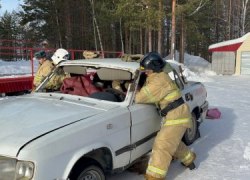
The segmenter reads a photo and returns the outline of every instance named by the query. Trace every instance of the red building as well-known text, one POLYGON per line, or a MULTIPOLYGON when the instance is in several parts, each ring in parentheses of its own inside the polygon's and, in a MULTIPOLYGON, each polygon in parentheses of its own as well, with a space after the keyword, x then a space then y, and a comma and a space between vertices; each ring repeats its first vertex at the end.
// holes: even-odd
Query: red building
POLYGON ((212 52, 212 70, 216 72, 218 74, 230 75, 235 74, 239 75, 240 74, 249 74, 250 76, 250 33, 246 34, 240 38, 235 39, 222 42, 210 45, 209 48, 209 52, 212 52))

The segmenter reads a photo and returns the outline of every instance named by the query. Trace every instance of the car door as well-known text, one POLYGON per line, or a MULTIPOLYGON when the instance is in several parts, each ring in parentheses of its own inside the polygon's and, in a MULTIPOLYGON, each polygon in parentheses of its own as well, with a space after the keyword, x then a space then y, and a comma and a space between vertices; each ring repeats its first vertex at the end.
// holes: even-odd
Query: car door
MULTIPOLYGON (((133 150, 131 152, 131 162, 138 158, 139 157, 151 151, 154 140, 155 137, 160 128, 161 120, 161 118, 158 113, 155 105, 153 104, 136 104, 134 101, 135 94, 135 90, 133 97, 132 95, 131 102, 129 108, 131 115, 131 145, 133 146, 133 150)), ((138 78, 135 82, 135 88, 133 89, 137 89, 138 83, 140 79, 138 78)))
POLYGON ((131 162, 138 158, 139 157, 151 151, 154 140, 155 137, 160 128, 161 120, 161 118, 158 113, 156 109, 155 105, 143 104, 133 104, 133 105, 129 107, 131 114, 131 144, 132 144, 134 148, 131 152, 131 162))

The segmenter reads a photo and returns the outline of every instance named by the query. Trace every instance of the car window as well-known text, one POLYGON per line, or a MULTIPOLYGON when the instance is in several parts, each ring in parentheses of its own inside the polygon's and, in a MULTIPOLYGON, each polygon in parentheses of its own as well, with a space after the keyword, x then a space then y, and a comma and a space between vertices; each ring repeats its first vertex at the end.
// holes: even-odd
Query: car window
MULTIPOLYGON (((171 72, 166 72, 164 73, 168 73, 171 78, 176 85, 177 85, 179 89, 183 89, 184 87, 183 81, 182 80, 178 73, 173 69, 171 72)), ((138 82, 136 83, 138 84, 137 87, 138 91, 142 86, 143 88, 143 86, 146 81, 147 76, 146 76, 145 72, 141 72, 139 78, 138 82)))
POLYGON ((184 84, 181 78, 175 69, 174 71, 173 69, 172 74, 173 72, 174 81, 178 87, 178 88, 182 90, 184 88, 184 84))
POLYGON ((128 71, 117 69, 93 67, 73 66, 67 66, 58 68, 57 73, 53 73, 47 80, 44 85, 39 88, 38 92, 54 92, 58 93, 69 94, 78 96, 87 97, 115 102, 123 102, 125 99, 131 83, 132 81, 132 73, 128 71), (117 81, 117 83, 122 89, 118 90, 113 87, 114 81, 117 81), (58 84, 55 89, 54 86, 55 84, 58 84), (60 69, 60 77, 58 71, 60 69))

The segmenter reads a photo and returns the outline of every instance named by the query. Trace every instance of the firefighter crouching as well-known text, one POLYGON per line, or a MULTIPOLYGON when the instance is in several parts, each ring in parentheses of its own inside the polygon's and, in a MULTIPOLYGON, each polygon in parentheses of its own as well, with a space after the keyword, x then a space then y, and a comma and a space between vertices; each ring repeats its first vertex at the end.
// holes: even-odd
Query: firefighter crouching
POLYGON ((162 126, 155 139, 151 155, 146 172, 145 179, 150 180, 164 180, 167 174, 168 168, 173 157, 179 159, 183 165, 187 167, 191 170, 195 168, 194 161, 196 157, 195 153, 189 150, 187 146, 182 142, 182 138, 187 128, 190 128, 191 124, 191 114, 188 106, 182 98, 181 93, 177 86, 171 79, 168 74, 167 74, 162 71, 166 63, 160 56, 157 52, 150 52, 144 56, 140 64, 142 70, 144 70, 147 76, 146 82, 139 92, 136 93, 136 103, 154 103, 161 111, 161 115, 163 118, 163 122, 162 126))

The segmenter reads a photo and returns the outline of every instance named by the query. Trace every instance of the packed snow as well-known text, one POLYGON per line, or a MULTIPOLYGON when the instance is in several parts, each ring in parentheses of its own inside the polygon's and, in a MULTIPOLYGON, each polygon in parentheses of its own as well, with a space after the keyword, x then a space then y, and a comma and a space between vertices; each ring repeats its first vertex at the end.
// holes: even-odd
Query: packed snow
MULTIPOLYGON (((220 119, 207 119, 201 124, 200 128, 201 136, 190 148, 196 152, 197 158, 195 161, 197 169, 191 171, 185 168, 176 160, 171 163, 166 179, 171 180, 250 180, 250 137, 249 133, 250 127, 250 116, 249 112, 250 102, 250 96, 248 88, 250 87, 250 76, 237 75, 227 76, 217 75, 210 70, 210 64, 205 60, 199 57, 185 54, 185 62, 182 66, 184 69, 184 73, 187 77, 188 80, 203 82, 207 90, 209 104, 209 108, 218 108, 222 114, 220 119)), ((29 61, 13 62, 6 62, 0 61, 0 76, 4 74, 26 74, 30 74, 30 68, 29 61)), ((126 170, 125 172, 108 176, 107 180, 140 180, 144 179, 142 175, 126 170)), ((35 64, 37 67, 37 62, 35 64)))
MULTIPOLYGON (((0 60, 0 77, 6 76, 11 77, 15 77, 21 75, 30 75, 32 73, 31 62, 31 61, 24 60, 14 61, 6 61, 0 60)), ((38 61, 33 61, 34 63, 34 71, 36 71, 38 67, 38 61)))
MULTIPOLYGON (((248 88, 250 87, 250 76, 209 76, 210 82, 202 82, 205 84, 208 94, 208 100, 211 108, 217 108, 221 111, 222 115, 220 119, 207 119, 201 124, 200 128, 201 136, 191 147, 197 154, 197 158, 195 162, 197 169, 191 171, 185 168, 177 161, 172 162, 166 179, 171 180, 250 180, 250 137, 249 133, 250 127, 250 116, 249 112, 250 102, 250 96, 248 88)), ((143 175, 140 175, 126 171, 125 173, 110 176, 108 180, 127 180, 131 179, 136 180, 143 180, 143 175)))

